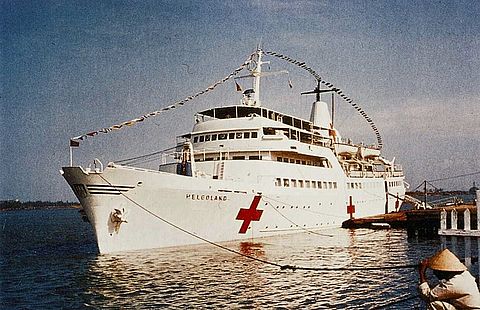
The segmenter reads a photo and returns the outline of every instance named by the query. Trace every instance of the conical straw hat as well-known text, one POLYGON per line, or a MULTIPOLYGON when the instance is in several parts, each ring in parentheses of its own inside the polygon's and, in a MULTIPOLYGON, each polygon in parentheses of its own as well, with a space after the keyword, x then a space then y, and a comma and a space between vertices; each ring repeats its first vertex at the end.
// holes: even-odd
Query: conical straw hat
POLYGON ((458 272, 467 270, 467 267, 463 264, 461 262, 452 252, 447 249, 443 249, 445 250, 440 251, 428 260, 428 267, 433 270, 458 272))

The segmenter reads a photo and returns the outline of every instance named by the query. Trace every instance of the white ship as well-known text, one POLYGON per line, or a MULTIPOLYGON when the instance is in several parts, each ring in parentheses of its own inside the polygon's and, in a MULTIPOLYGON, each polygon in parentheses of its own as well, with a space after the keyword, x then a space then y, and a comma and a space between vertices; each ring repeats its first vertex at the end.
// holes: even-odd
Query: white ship
POLYGON ((63 167, 61 172, 75 193, 94 229, 100 253, 104 253, 193 244, 206 241, 218 242, 318 230, 339 226, 350 217, 361 217, 394 211, 406 193, 402 167, 382 157, 378 147, 352 143, 342 137, 333 125, 328 104, 320 100, 320 93, 333 90, 317 88, 309 93, 317 94, 309 121, 261 106, 260 85, 264 52, 259 49, 252 56, 247 74, 252 80, 252 88, 243 91, 240 104, 212 108, 196 114, 192 132, 178 137, 176 146, 169 152, 162 153, 159 169, 148 169, 112 162, 104 168, 99 164, 95 169, 76 166, 63 167))

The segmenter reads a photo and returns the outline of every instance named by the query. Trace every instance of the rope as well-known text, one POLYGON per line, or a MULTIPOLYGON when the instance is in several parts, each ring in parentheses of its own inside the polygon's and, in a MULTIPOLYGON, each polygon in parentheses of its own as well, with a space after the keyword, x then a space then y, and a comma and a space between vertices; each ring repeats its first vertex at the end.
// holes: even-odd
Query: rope
MULTIPOLYGON (((123 192, 119 191, 120 194, 135 205, 144 211, 149 214, 170 226, 183 232, 184 233, 202 241, 226 251, 242 256, 249 259, 261 262, 265 264, 271 265, 279 268, 283 270, 283 265, 271 262, 254 257, 237 251, 221 245, 217 243, 211 241, 187 230, 161 217, 144 207, 140 204, 123 193, 123 192)), ((99 173, 100 178, 102 178, 106 183, 115 188, 115 186, 106 179, 99 173)))
MULTIPOLYGON (((338 267, 334 268, 330 267, 311 267, 282 264, 265 260, 249 255, 240 252, 229 248, 207 239, 189 231, 161 217, 143 206, 119 190, 120 195, 124 197, 133 204, 154 217, 168 225, 184 233, 204 242, 221 249, 248 259, 260 262, 269 265, 277 267, 281 270, 293 270, 291 271, 300 270, 324 272, 345 271, 369 271, 380 270, 403 269, 413 269, 418 268, 418 264, 385 266, 379 267, 338 267)), ((105 181, 109 185, 114 188, 116 187, 100 174, 99 177, 105 181)))
POLYGON ((252 53, 245 61, 245 62, 222 79, 214 83, 205 89, 172 104, 161 109, 144 115, 140 117, 114 125, 84 134, 70 139, 70 146, 79 146, 79 140, 83 140, 89 137, 93 137, 101 133, 108 133, 115 130, 118 130, 125 126, 132 126, 140 122, 142 122, 146 119, 151 117, 156 116, 165 112, 176 108, 182 106, 188 102, 204 94, 213 90, 218 86, 224 83, 236 75, 246 67, 252 60, 255 54, 256 53, 252 53))
POLYGON ((342 90, 336 87, 331 83, 327 82, 322 79, 318 73, 308 66, 304 62, 293 59, 285 55, 270 51, 265 51, 265 55, 266 54, 279 58, 296 65, 305 70, 315 77, 315 79, 323 84, 339 95, 343 100, 349 103, 352 107, 356 109, 359 113, 368 123, 374 132, 376 136, 380 150, 383 146, 382 138, 374 122, 362 108, 350 98, 344 94, 342 90))
POLYGON ((468 176, 479 174, 480 174, 480 171, 476 171, 478 172, 469 173, 455 176, 449 177, 438 179, 433 180, 429 180, 429 182, 434 182, 446 180, 457 178, 468 176))
MULTIPOLYGON (((343 218, 342 216, 331 214, 318 212, 305 210, 306 211, 315 214, 325 216, 329 216, 334 217, 343 218)), ((283 202, 277 199, 263 195, 263 197, 265 197, 271 200, 284 205, 289 206, 294 206, 287 203, 283 202)))
POLYGON ((323 234, 310 230, 299 225, 292 221, 275 208, 271 203, 267 201, 267 205, 271 206, 271 208, 275 211, 281 216, 296 227, 301 229, 308 233, 309 233, 321 236, 330 237, 334 237, 334 235, 328 234, 323 234))
POLYGON ((115 163, 122 164, 126 165, 135 163, 139 163, 139 161, 144 160, 148 160, 148 158, 170 151, 176 149, 176 147, 172 147, 159 151, 135 157, 114 161, 115 163))
POLYGON ((435 185, 430 183, 431 182, 435 182, 447 180, 464 177, 473 175, 480 174, 480 171, 475 171, 477 172, 468 173, 454 176, 442 178, 431 180, 425 180, 418 185, 413 191, 415 191, 421 187, 422 185, 423 187, 425 182, 426 182, 433 187, 437 189, 438 189, 435 185))

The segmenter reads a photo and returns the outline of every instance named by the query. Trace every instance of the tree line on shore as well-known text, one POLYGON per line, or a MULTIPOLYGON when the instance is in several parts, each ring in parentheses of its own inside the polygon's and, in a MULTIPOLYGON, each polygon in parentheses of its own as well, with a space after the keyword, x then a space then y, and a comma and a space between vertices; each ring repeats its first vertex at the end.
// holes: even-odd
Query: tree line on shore
POLYGON ((7 200, 5 201, 0 201, 0 211, 13 210, 20 210, 43 209, 50 209, 73 208, 80 208, 79 202, 70 202, 58 201, 54 202, 46 201, 30 201, 22 202, 18 200, 7 200))

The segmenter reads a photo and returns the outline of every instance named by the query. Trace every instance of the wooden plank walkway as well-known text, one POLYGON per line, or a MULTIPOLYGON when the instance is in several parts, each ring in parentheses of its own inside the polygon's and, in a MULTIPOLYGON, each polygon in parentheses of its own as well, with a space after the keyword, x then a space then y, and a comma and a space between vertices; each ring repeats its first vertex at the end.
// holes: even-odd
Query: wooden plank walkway
MULTIPOLYGON (((477 209, 475 205, 459 205, 457 206, 451 206, 443 208, 438 208, 422 210, 413 210, 397 212, 361 218, 350 219, 342 223, 342 228, 367 228, 376 229, 384 227, 386 228, 389 226, 377 224, 387 224, 392 228, 402 228, 418 235, 438 235, 438 231, 440 228, 441 213, 443 209, 450 213, 454 208, 461 217, 466 209, 469 209, 471 215, 474 223, 476 223, 477 209)), ((459 224, 459 229, 464 229, 459 224)), ((462 224, 464 222, 459 220, 462 224)))

